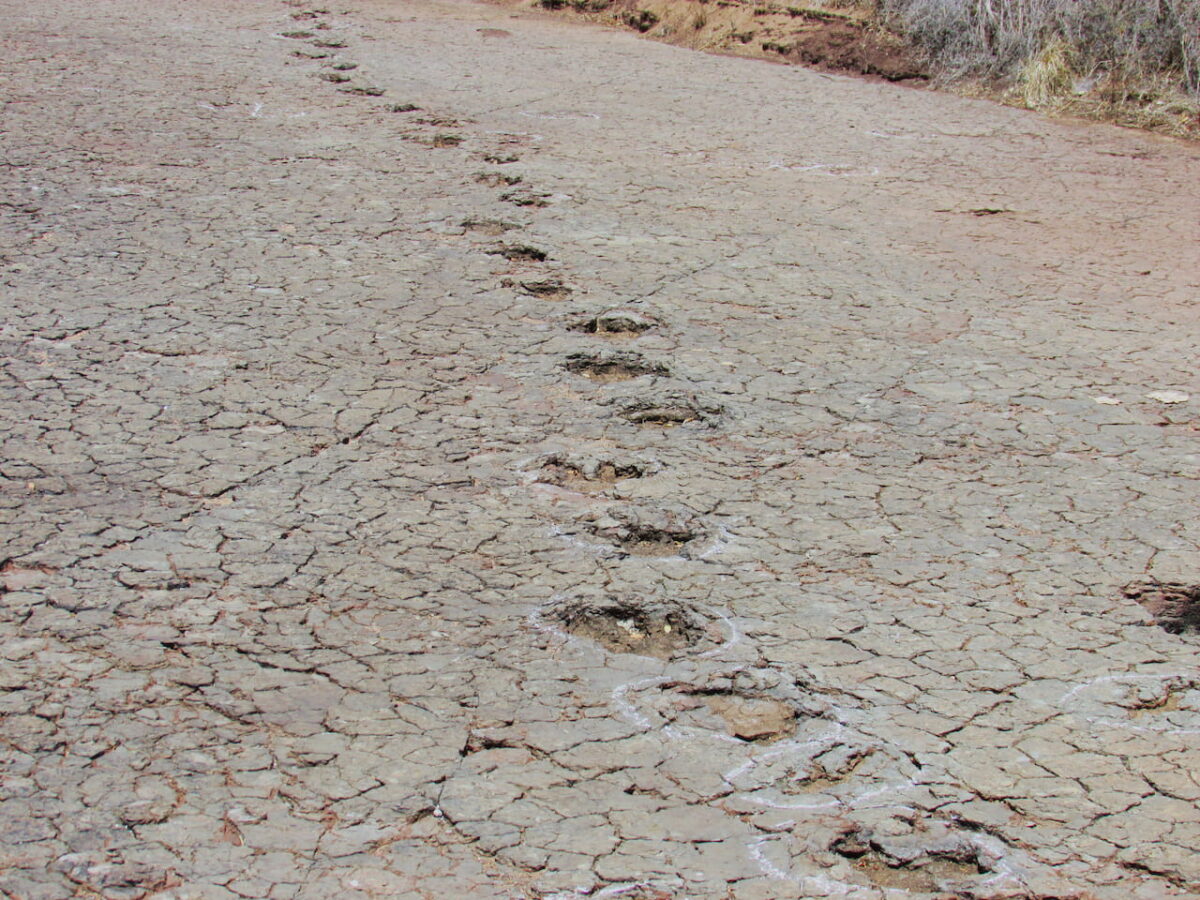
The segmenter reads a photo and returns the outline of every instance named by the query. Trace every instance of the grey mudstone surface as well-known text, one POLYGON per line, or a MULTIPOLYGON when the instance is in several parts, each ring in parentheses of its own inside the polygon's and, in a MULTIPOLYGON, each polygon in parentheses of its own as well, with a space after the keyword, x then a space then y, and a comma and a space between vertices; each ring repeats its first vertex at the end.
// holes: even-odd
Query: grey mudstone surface
POLYGON ((456 0, 349 0, 326 8, 268 0, 4 0, 5 126, 0 132, 0 350, 0 894, 13 898, 694 897, 698 898, 943 897, 1138 900, 1200 896, 1200 682, 1194 633, 1169 634, 1124 586, 1199 582, 1196 449, 1197 149, 1144 134, 1065 122, 945 95, 688 52, 618 33, 456 0), (316 74, 354 71, 342 86, 316 74))

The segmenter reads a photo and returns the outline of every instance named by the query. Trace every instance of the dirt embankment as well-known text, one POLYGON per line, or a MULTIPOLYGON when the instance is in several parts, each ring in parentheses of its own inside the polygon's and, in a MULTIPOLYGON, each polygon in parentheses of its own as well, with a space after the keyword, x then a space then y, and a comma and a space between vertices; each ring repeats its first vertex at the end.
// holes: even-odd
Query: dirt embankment
POLYGON ((925 80, 929 74, 917 55, 896 36, 881 29, 854 12, 745 0, 554 0, 515 0, 516 5, 566 13, 633 29, 655 39, 695 49, 787 61, 829 71, 877 77, 891 81, 925 80))

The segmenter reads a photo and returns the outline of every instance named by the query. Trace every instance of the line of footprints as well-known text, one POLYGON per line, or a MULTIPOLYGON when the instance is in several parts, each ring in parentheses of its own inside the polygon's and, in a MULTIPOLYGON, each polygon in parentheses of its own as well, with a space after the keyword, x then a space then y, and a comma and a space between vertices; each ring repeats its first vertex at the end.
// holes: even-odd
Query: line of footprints
MULTIPOLYGON (((721 534, 705 526, 690 512, 681 507, 651 509, 625 508, 610 511, 581 526, 585 533, 610 546, 613 555, 703 558, 719 550, 721 534)), ((292 9, 289 26, 278 36, 305 44, 291 53, 294 57, 322 64, 317 77, 345 93, 369 98, 385 95, 385 89, 364 81, 358 64, 344 57, 349 43, 334 33, 329 9, 303 8, 301 0, 284 0, 292 9)), ((686 392, 666 392, 650 398, 609 398, 619 415, 638 426, 668 428, 689 423, 716 425, 725 410, 717 403, 706 403, 686 392)), ((609 459, 555 457, 545 461, 537 480, 584 492, 601 492, 623 479, 653 474, 654 465, 640 461, 615 462, 609 459)), ((527 276, 505 277, 501 285, 543 301, 567 301, 574 291, 559 275, 531 274, 550 261, 546 251, 520 242, 501 242, 485 251, 511 262, 513 272, 525 271, 527 276)), ((638 352, 608 348, 601 351, 572 353, 563 363, 564 370, 597 383, 619 382, 643 376, 666 376, 671 373, 665 364, 645 360, 638 352)), ((660 319, 632 308, 617 308, 575 317, 568 324, 570 330, 608 340, 635 338, 662 326, 660 319)), ((385 104, 383 113, 424 114, 407 119, 416 127, 402 136, 431 148, 460 148, 467 139, 462 134, 446 130, 466 124, 465 120, 426 112, 417 104, 407 102, 385 104)), ((547 207, 555 197, 524 184, 523 176, 498 168, 473 174, 477 183, 501 189, 500 200, 531 211, 547 207)), ((500 168, 520 160, 511 150, 530 141, 530 135, 515 133, 496 136, 497 149, 481 153, 481 160, 500 168)), ((469 218, 457 224, 465 232, 503 240, 522 225, 494 218, 469 218)))
MULTIPOLYGON (((713 801, 739 814, 774 813, 796 817, 843 814, 893 795, 897 801, 929 777, 902 753, 870 736, 871 711, 834 696, 825 687, 753 658, 731 617, 704 604, 585 588, 536 609, 529 619, 535 628, 566 638, 592 642, 609 652, 657 658, 667 665, 687 655, 694 665, 678 677, 636 678, 613 691, 614 711, 641 729, 661 731, 665 740, 702 743, 728 790, 713 801)), ((871 884, 922 892, 975 883, 1020 885, 1008 846, 934 816, 919 816, 887 836, 861 824, 844 824, 829 834, 825 855, 838 872, 857 871, 847 882, 789 872, 785 835, 768 832, 748 840, 747 862, 770 877, 845 893, 871 884)), ((721 550, 727 535, 683 506, 664 504, 652 508, 615 503, 597 514, 554 530, 566 540, 613 558, 641 557, 701 561, 721 550)), ((561 364, 564 371, 600 384, 671 374, 668 366, 612 345, 664 327, 661 318, 624 306, 568 317, 566 328, 605 342, 602 348, 569 353, 561 364)), ((524 226, 494 218, 467 218, 454 230, 499 240, 484 251, 511 263, 500 285, 540 301, 567 302, 575 292, 563 277, 544 269, 551 259, 543 249, 507 239, 524 226)), ((330 12, 286 0, 292 22, 280 37, 304 43, 292 56, 321 63, 317 77, 350 96, 383 97, 385 89, 364 81, 358 64, 342 56, 348 42, 332 34, 330 12)), ((534 480, 581 494, 608 494, 620 481, 654 475, 661 467, 653 460, 569 453, 543 456, 534 462, 534 480)), ((648 396, 614 396, 600 400, 632 425, 668 429, 680 426, 716 427, 726 416, 725 408, 684 391, 667 391, 648 396)), ((530 211, 547 207, 556 199, 503 168, 520 160, 513 151, 532 142, 529 134, 488 135, 493 148, 477 157, 498 168, 474 174, 475 182, 502 191, 498 199, 530 211)), ((454 130, 467 121, 428 113, 415 103, 387 103, 379 112, 412 114, 413 128, 401 136, 433 149, 462 147, 468 138, 454 130)))

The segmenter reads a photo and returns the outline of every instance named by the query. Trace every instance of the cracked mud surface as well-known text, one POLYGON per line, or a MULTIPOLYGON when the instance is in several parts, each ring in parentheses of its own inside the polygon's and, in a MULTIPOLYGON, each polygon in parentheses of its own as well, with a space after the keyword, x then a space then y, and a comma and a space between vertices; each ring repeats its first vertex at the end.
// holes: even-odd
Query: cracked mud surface
POLYGON ((1191 601, 1198 575, 1195 335, 1197 312, 1196 150, 1144 135, 1050 122, 1009 109, 645 43, 631 36, 456 2, 353 0, 328 11, 264 0, 45 2, 5 5, 6 127, 1 134, 0 277, 4 278, 0 566, 0 893, 13 898, 646 897, 1064 897, 1133 900, 1200 896, 1200 675, 1191 601), (610 360, 618 350, 665 367, 663 373, 613 383, 568 372, 570 359, 610 360), (697 536, 666 556, 618 550, 638 527, 673 534, 697 536), (627 651, 651 634, 653 654, 627 651))

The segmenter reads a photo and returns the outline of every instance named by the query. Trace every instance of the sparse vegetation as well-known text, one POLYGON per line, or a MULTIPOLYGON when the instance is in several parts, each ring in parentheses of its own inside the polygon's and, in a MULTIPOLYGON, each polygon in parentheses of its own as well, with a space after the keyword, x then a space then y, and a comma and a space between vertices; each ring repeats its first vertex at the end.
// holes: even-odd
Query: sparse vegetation
POLYGON ((1165 72, 1176 73, 1187 90, 1200 95, 1200 0, 969 0, 875 0, 879 16, 928 51, 941 65, 958 72, 993 75, 1012 74, 1052 49, 1068 56, 1072 68, 1080 74, 1135 78, 1165 72))
POLYGON ((948 81, 969 77, 1008 80, 1019 98, 1032 107, 1057 107, 1116 119, 1123 122, 1183 132, 1200 129, 1200 0, 870 0, 878 20, 919 47, 948 81))

